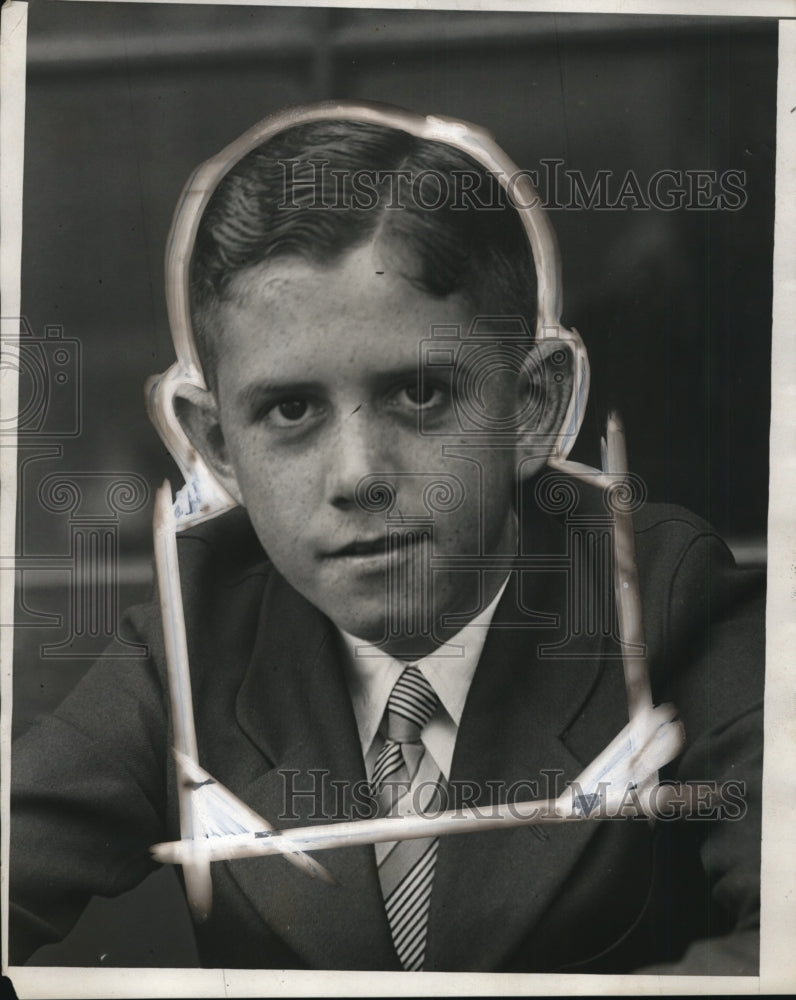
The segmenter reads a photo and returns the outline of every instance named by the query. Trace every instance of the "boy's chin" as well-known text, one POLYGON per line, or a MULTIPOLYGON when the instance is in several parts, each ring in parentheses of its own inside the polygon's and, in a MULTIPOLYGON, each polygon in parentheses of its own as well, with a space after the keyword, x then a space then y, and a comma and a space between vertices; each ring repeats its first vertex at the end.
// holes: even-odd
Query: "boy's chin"
POLYGON ((360 615, 343 615, 332 619, 339 628, 363 643, 376 647, 381 651, 398 659, 415 660, 427 655, 440 646, 448 638, 437 634, 430 622, 423 628, 418 627, 420 616, 416 614, 401 617, 391 616, 389 619, 383 615, 371 618, 360 615))

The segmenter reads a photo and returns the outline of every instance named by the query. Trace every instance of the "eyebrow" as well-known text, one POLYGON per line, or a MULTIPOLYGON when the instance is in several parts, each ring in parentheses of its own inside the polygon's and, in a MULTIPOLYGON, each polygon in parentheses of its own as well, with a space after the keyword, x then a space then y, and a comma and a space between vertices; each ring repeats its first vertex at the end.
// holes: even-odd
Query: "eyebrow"
MULTIPOLYGON (((304 380, 287 378, 283 380, 263 378, 246 385, 238 392, 235 398, 237 405, 246 408, 255 407, 265 399, 275 396, 298 395, 323 392, 325 386, 324 382, 317 380, 304 380)), ((415 364, 397 366, 393 369, 382 371, 374 374, 373 381, 378 386, 385 386, 392 382, 416 378, 422 369, 424 373, 428 371, 428 366, 415 364)))
POLYGON ((245 409, 250 409, 260 404, 263 400, 273 396, 300 395, 320 391, 321 383, 314 381, 287 380, 281 381, 262 379, 244 386, 236 395, 236 404, 245 409))

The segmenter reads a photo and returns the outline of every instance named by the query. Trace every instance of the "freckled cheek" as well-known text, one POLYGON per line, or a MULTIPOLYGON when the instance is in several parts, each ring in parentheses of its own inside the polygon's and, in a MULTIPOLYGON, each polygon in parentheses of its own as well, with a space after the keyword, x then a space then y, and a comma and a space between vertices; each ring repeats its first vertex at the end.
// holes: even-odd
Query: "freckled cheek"
POLYGON ((287 554, 299 552, 301 537, 303 507, 300 499, 304 492, 301 479, 294 467, 281 456, 268 448, 263 436, 250 426, 240 426, 242 421, 228 419, 224 428, 229 455, 246 510, 261 544, 280 569, 287 563, 287 554))
POLYGON ((452 555, 477 553, 480 548, 481 526, 481 514, 478 504, 469 501, 465 497, 465 502, 452 512, 438 512, 433 515, 435 547, 436 553, 452 555))
POLYGON ((287 502, 279 495, 263 492, 254 503, 247 505, 247 511, 260 543, 280 572, 294 585, 299 586, 305 581, 311 560, 305 535, 307 520, 302 514, 301 504, 287 502))
POLYGON ((479 468, 472 464, 466 474, 460 469, 460 476, 464 489, 464 501, 452 517, 451 533, 456 532, 457 540, 451 539, 451 544, 455 545, 457 541, 463 551, 475 551, 483 542, 489 550, 497 543, 505 530, 506 520, 513 506, 516 481, 513 466, 509 462, 485 463, 479 468))
POLYGON ((258 498, 268 498, 268 502, 278 509, 282 507, 294 507, 297 501, 308 503, 317 486, 318 468, 311 455, 299 456, 286 450, 269 448, 257 435, 240 435, 228 438, 231 460, 247 506, 256 502, 258 498))
POLYGON ((313 489, 308 477, 300 475, 296 470, 280 468, 278 463, 264 463, 261 469, 249 475, 245 483, 241 485, 244 498, 251 513, 256 510, 258 519, 264 522, 266 526, 273 525, 276 531, 287 531, 293 526, 297 528, 306 523, 312 508, 313 489))

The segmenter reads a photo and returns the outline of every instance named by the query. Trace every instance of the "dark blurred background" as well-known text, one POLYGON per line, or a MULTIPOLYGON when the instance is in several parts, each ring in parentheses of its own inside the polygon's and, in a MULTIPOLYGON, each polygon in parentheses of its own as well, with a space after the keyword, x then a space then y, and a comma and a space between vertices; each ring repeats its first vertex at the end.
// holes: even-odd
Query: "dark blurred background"
MULTIPOLYGON (((647 483, 650 498, 684 504, 715 524, 743 563, 764 565, 767 502, 777 23, 764 19, 237 7, 33 1, 29 9, 22 306, 26 320, 20 392, 28 417, 20 443, 21 487, 14 720, 16 732, 60 700, 114 631, 119 609, 146 596, 150 586, 151 492, 164 477, 180 479, 143 412, 143 381, 173 361, 163 295, 162 258, 173 206, 192 169, 268 113, 287 105, 335 97, 384 101, 422 112, 458 116, 487 127, 521 168, 538 169, 542 159, 557 159, 590 182, 600 170, 610 171, 612 193, 631 170, 643 185, 660 170, 744 171, 746 202, 740 210, 552 210, 564 264, 565 322, 581 331, 592 361, 592 399, 575 458, 597 464, 600 422, 608 406, 619 406, 627 427, 631 466, 647 483)), ((124 901, 95 901, 66 943, 41 950, 38 964, 180 965, 194 962, 187 916, 170 869, 161 871, 124 901)))

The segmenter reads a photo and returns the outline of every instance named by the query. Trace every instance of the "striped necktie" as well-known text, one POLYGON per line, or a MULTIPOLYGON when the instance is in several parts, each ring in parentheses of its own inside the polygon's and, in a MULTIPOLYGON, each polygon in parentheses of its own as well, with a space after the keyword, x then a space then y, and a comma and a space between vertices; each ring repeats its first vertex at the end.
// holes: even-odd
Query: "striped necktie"
MULTIPOLYGON (((445 781, 438 766, 421 742, 421 733, 438 706, 438 697, 417 667, 406 667, 393 688, 387 704, 387 738, 375 762, 371 785, 379 816, 393 816, 436 810, 442 807, 445 794, 445 781)), ((396 951, 406 971, 422 969, 425 953, 427 924, 438 838, 428 837, 375 845, 380 882, 396 951)))

